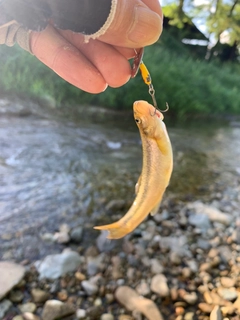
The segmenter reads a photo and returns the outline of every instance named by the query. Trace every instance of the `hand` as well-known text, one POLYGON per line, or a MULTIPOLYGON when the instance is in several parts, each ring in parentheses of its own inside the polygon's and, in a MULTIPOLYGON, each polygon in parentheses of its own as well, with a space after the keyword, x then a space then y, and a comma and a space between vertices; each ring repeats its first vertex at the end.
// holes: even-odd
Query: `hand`
POLYGON ((30 46, 33 54, 41 61, 53 70, 65 80, 79 88, 90 93, 99 93, 104 91, 108 86, 113 87, 118 87, 123 85, 130 79, 131 73, 131 68, 128 59, 132 58, 135 54, 134 49, 149 45, 157 41, 162 31, 162 11, 158 0, 119 0, 117 6, 116 15, 113 22, 105 33, 97 39, 91 40, 87 43, 84 42, 84 35, 70 31, 64 31, 55 29, 51 24, 43 32, 31 32, 30 39, 30 46))

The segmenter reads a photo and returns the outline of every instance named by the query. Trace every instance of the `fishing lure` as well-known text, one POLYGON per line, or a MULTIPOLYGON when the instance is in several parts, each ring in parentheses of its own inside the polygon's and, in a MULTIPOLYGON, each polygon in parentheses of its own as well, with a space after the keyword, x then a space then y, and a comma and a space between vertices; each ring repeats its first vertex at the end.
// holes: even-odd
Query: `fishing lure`
POLYGON ((138 50, 140 51, 135 51, 136 54, 134 58, 132 70, 132 78, 134 78, 139 70, 140 70, 142 78, 145 84, 148 85, 149 89, 149 93, 152 98, 153 104, 153 105, 155 108, 154 114, 155 114, 157 110, 164 112, 168 111, 169 107, 167 103, 166 105, 166 109, 164 110, 159 110, 158 108, 156 99, 155 94, 155 90, 153 86, 151 77, 150 73, 147 68, 143 61, 143 59, 144 49, 142 48, 138 50))

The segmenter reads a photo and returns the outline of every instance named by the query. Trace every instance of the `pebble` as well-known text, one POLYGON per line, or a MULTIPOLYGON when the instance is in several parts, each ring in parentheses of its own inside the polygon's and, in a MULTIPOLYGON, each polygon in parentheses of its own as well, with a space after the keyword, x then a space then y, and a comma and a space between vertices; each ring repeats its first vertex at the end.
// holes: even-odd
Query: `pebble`
POLYGON ((188 222, 192 225, 201 229, 202 232, 206 233, 207 231, 211 226, 210 221, 208 216, 204 214, 200 214, 201 213, 197 214, 191 214, 188 219, 188 222))
POLYGON ((238 296, 238 294, 235 288, 223 288, 219 287, 217 291, 220 296, 224 299, 230 301, 234 301, 238 296))
POLYGON ((79 272, 76 272, 75 274, 75 278, 80 281, 82 281, 86 279, 86 277, 83 273, 79 272))
POLYGON ((7 295, 7 293, 23 279, 25 273, 25 269, 22 265, 16 264, 12 262, 6 261, 0 261, 0 300, 7 295))
POLYGON ((221 307, 221 309, 223 316, 232 315, 235 313, 236 309, 234 305, 232 304, 230 305, 229 305, 221 307))
POLYGON ((84 309, 78 309, 76 312, 76 318, 79 319, 85 319, 86 317, 86 310, 84 309))
POLYGON ((75 271, 83 261, 83 260, 77 252, 66 250, 59 254, 49 255, 45 257, 42 261, 37 261, 35 264, 36 268, 39 273, 39 278, 42 279, 46 278, 49 279, 56 279, 69 272, 75 271))
POLYGON ((185 309, 181 306, 177 306, 175 309, 175 312, 177 316, 179 315, 183 315, 185 313, 185 309))
POLYGON ((4 300, 0 302, 0 319, 3 319, 4 316, 8 311, 11 307, 12 306, 12 302, 10 300, 4 299, 4 300))
POLYGON ((231 215, 228 214, 220 211, 220 210, 212 206, 206 205, 199 201, 197 201, 187 205, 188 208, 193 210, 198 214, 203 214, 207 215, 210 221, 215 222, 219 222, 227 226, 231 224, 232 220, 232 219, 231 215))
POLYGON ((81 283, 81 285, 84 290, 87 294, 87 295, 91 296, 97 293, 99 288, 98 287, 97 285, 93 283, 89 280, 83 280, 81 283))
POLYGON ((167 282, 167 278, 162 274, 158 274, 153 277, 151 281, 151 285, 150 287, 153 292, 158 294, 161 297, 167 297, 170 295, 170 291, 167 282))
POLYGON ((69 242, 70 241, 70 237, 68 233, 62 232, 58 232, 54 234, 54 240, 60 244, 65 244, 69 242))
POLYGON ((113 315, 109 313, 104 313, 106 314, 102 314, 100 318, 100 320, 114 320, 114 316, 113 315))
POLYGON ((228 277, 221 277, 220 281, 222 286, 226 288, 230 288, 235 286, 236 282, 236 279, 228 277))
POLYGON ((198 304, 198 307, 203 313, 210 314, 213 309, 214 306, 211 304, 206 303, 202 302, 198 304))
POLYGON ((131 288, 127 286, 121 286, 116 289, 115 296, 117 301, 124 306, 127 310, 132 311, 137 311, 141 313, 149 320, 163 320, 163 318, 155 303, 152 300, 144 298, 138 295, 136 291, 131 288))
POLYGON ((27 313, 25 312, 34 313, 36 311, 37 307, 35 303, 31 302, 27 302, 27 303, 19 305, 18 306, 18 307, 22 314, 23 313, 27 313))
POLYGON ((193 320, 194 318, 194 312, 187 312, 184 317, 184 320, 193 320))
POLYGON ((142 280, 138 286, 137 284, 136 290, 138 294, 144 296, 149 294, 150 292, 150 287, 148 283, 146 281, 142 280))
POLYGON ((40 320, 40 317, 34 314, 29 312, 25 312, 23 315, 24 320, 40 320))
POLYGON ((19 290, 13 290, 15 291, 11 291, 9 297, 10 300, 15 303, 19 303, 23 300, 24 296, 23 292, 19 290))
POLYGON ((197 292, 190 292, 192 293, 187 293, 183 295, 183 300, 187 302, 188 304, 193 305, 197 302, 198 298, 197 294, 195 293, 197 292))
POLYGON ((151 268, 151 272, 154 274, 158 274, 163 272, 164 270, 164 268, 161 263, 158 259, 151 259, 150 262, 151 268))
POLYGON ((24 318, 20 315, 16 315, 18 316, 15 316, 11 319, 14 320, 24 320, 24 318))
POLYGON ((108 231, 101 231, 100 235, 97 237, 96 241, 96 245, 99 251, 102 252, 108 252, 112 250, 116 247, 116 241, 112 241, 107 238, 108 231))
POLYGON ((73 228, 70 233, 70 237, 73 242, 77 243, 81 243, 83 238, 83 227, 79 226, 74 228, 73 228))
POLYGON ((48 300, 44 305, 42 315, 42 319, 47 320, 53 320, 61 318, 75 313, 75 309, 72 305, 68 303, 64 303, 60 301, 56 300, 48 300))
POLYGON ((219 306, 215 306, 211 312, 210 315, 210 320, 222 320, 222 316, 221 311, 219 306))
POLYGON ((126 201, 121 199, 117 200, 111 200, 106 206, 106 211, 113 211, 120 210, 124 209, 124 208, 126 205, 126 201))
POLYGON ((49 296, 49 292, 47 292, 43 290, 37 288, 33 288, 31 291, 31 294, 34 302, 37 303, 42 303, 46 301, 47 299, 48 301, 49 296))
POLYGON ((119 320, 136 320, 134 318, 129 315, 123 314, 119 316, 118 319, 119 320))

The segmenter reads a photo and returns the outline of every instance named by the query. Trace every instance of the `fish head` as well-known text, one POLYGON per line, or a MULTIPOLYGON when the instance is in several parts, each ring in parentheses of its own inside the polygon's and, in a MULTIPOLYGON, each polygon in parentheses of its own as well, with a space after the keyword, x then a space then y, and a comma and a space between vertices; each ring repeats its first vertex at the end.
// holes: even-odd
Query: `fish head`
POLYGON ((140 131, 145 132, 143 133, 149 137, 154 138, 155 138, 156 131, 158 131, 159 126, 164 126, 164 123, 162 122, 163 118, 164 118, 162 113, 153 106, 147 102, 142 100, 134 102, 133 106, 134 116, 135 121, 140 131))

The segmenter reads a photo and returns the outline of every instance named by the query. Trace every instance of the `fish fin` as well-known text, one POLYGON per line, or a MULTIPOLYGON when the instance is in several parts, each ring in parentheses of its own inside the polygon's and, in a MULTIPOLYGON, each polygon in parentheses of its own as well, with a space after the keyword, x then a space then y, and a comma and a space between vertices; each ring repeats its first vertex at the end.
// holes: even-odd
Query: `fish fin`
POLYGON ((158 202, 156 206, 151 210, 151 213, 150 211, 151 216, 154 216, 158 211, 161 203, 161 199, 160 202, 158 202))
POLYGON ((140 175, 138 180, 135 186, 135 192, 136 196, 139 190, 139 188, 141 181, 141 175, 140 175))
POLYGON ((109 235, 106 237, 109 239, 119 239, 123 237, 128 234, 128 233, 132 231, 126 226, 122 226, 120 222, 118 221, 116 222, 111 224, 100 226, 95 226, 94 229, 99 230, 105 230, 109 231, 109 235))

